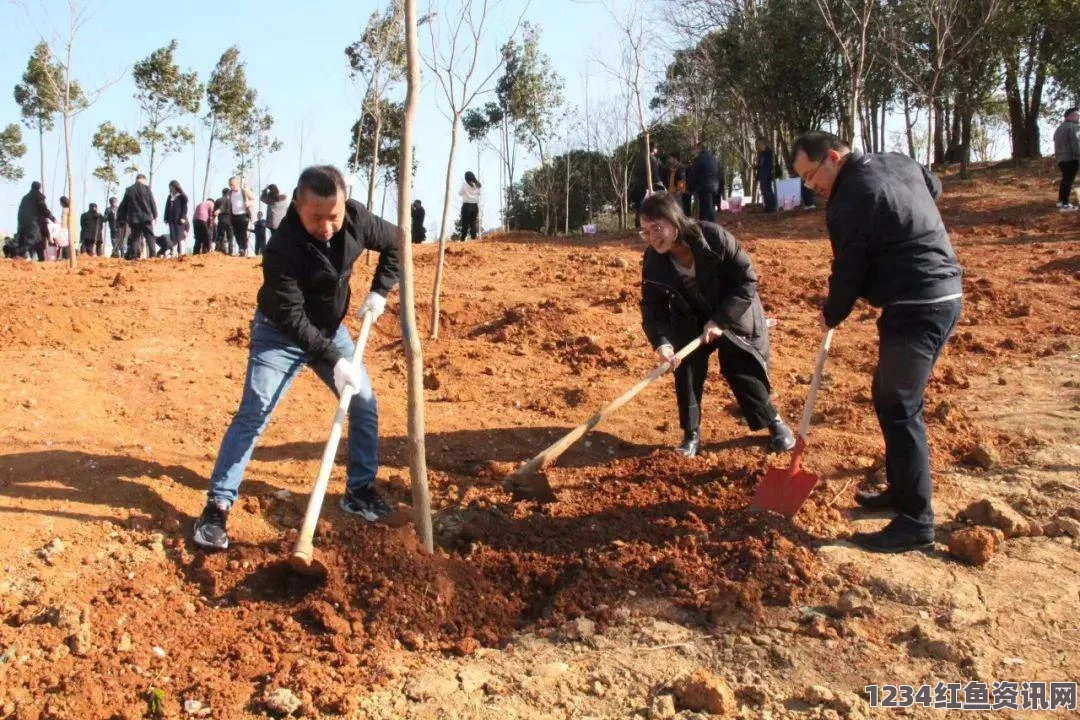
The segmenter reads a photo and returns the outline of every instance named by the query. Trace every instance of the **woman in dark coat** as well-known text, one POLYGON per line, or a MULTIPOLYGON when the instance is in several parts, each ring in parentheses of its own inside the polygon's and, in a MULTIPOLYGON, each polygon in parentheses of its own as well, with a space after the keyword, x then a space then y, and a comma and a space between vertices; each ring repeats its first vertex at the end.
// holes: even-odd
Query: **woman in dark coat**
POLYGON ((723 374, 751 430, 770 429, 770 448, 776 452, 790 450, 796 442, 793 434, 771 403, 768 372, 769 342, 765 316, 757 291, 757 279, 749 259, 731 234, 713 222, 695 222, 685 216, 679 203, 669 193, 659 193, 643 200, 640 212, 642 237, 650 244, 644 253, 641 308, 644 331, 663 362, 674 367, 679 418, 684 437, 676 451, 689 458, 697 454, 700 443, 700 408, 710 355, 717 354, 723 374), (681 362, 675 357, 676 351, 700 335, 705 344, 681 362))
POLYGON ((169 193, 164 212, 164 220, 168 227, 167 242, 164 246, 159 243, 160 248, 158 256, 163 256, 170 250, 175 250, 177 256, 182 255, 184 242, 187 232, 188 222, 187 218, 188 206, 188 198, 177 181, 173 180, 169 184, 169 193))

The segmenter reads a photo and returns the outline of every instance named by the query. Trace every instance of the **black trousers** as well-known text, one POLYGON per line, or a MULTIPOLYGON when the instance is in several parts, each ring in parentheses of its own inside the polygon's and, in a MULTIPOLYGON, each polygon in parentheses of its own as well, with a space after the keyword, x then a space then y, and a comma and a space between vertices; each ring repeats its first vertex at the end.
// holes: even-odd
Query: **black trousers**
POLYGON ((933 527, 934 517, 931 505, 932 489, 924 412, 924 394, 930 374, 960 315, 961 301, 957 299, 928 305, 887 305, 878 320, 879 340, 879 358, 872 385, 873 404, 885 440, 885 459, 888 487, 895 509, 923 527, 933 527))
POLYGON ((470 237, 475 240, 478 236, 478 224, 479 208, 477 203, 463 203, 461 211, 462 241, 470 237))
POLYGON ((715 352, 718 356, 722 375, 731 389, 751 430, 758 430, 768 426, 778 415, 770 400, 770 385, 766 371, 756 357, 724 336, 716 344, 699 349, 686 358, 675 371, 674 376, 681 428, 685 431, 694 431, 700 428, 700 410, 710 356, 715 352))
POLYGON ((696 196, 699 207, 699 219, 704 221, 715 222, 716 217, 715 208, 715 195, 712 191, 704 190, 698 190, 696 196))
POLYGON ((1080 168, 1080 161, 1068 161, 1058 163, 1062 176, 1059 186, 1059 202, 1064 204, 1070 202, 1070 197, 1072 189, 1077 173, 1080 168))
POLYGON ((127 255, 127 259, 138 259, 141 255, 141 251, 144 241, 148 257, 154 256, 155 238, 153 231, 153 221, 138 223, 134 223, 129 226, 128 246, 127 255))
POLYGON ((230 215, 233 232, 241 255, 246 255, 248 246, 248 224, 250 217, 247 213, 240 215, 230 215))
POLYGON ((774 183, 772 177, 764 177, 760 179, 763 204, 763 208, 765 212, 775 212, 777 209, 777 201, 774 183))
POLYGON ((194 220, 193 226, 195 242, 193 250, 194 254, 207 253, 211 250, 209 227, 206 221, 194 220))

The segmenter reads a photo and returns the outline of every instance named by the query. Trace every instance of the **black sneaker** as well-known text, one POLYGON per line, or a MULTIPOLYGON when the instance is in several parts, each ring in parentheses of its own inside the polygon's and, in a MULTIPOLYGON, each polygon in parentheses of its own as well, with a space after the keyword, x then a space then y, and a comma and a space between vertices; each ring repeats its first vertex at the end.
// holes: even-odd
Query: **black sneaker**
POLYGON ((888 492, 864 491, 858 491, 855 495, 855 500, 858 505, 863 508, 876 511, 893 509, 892 498, 888 492))
POLYGON ((226 529, 229 506, 221 500, 209 501, 194 526, 193 540, 196 545, 206 550, 224 550, 228 548, 229 540, 226 529))
POLYGON ((862 549, 872 552, 885 553, 899 553, 920 550, 932 549, 934 545, 934 529, 918 525, 904 516, 899 516, 894 519, 880 531, 868 533, 854 533, 851 538, 851 542, 862 549))
POLYGON ((771 450, 775 452, 785 452, 790 450, 795 446, 796 442, 795 436, 790 427, 784 422, 782 418, 776 417, 768 427, 770 435, 770 440, 769 445, 771 450))
POLYGON ((375 522, 390 514, 391 509, 379 493, 373 484, 353 491, 347 489, 339 502, 339 507, 346 513, 358 516, 369 522, 375 522))
POLYGON ((683 441, 679 446, 675 448, 675 452, 685 457, 696 457, 700 446, 700 435, 698 430, 692 431, 685 431, 683 441))

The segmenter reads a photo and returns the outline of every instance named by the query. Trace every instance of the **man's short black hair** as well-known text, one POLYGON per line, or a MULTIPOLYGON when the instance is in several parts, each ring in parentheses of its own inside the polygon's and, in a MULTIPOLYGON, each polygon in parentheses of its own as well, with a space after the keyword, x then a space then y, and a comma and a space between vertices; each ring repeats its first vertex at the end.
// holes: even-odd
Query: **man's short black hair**
POLYGON ((97 204, 92 202, 92 203, 89 204, 89 208, 92 210, 96 210, 98 206, 97 205, 97 204))
POLYGON ((335 167, 331 165, 320 165, 306 168, 300 175, 295 192, 295 197, 299 197, 304 190, 322 198, 335 197, 338 193, 347 194, 347 190, 345 180, 341 172, 335 167))
POLYGON ((831 133, 823 131, 809 131, 799 136, 794 142, 792 148, 792 157, 796 156, 801 150, 811 162, 822 162, 830 150, 841 151, 850 150, 850 146, 839 137, 831 133))
POLYGON ((136 180, 146 180, 147 178, 148 177, 144 174, 140 173, 136 175, 136 180))
POLYGON ((38 192, 40 192, 41 188, 41 183, 38 181, 33 181, 31 184, 31 191, 38 192))
POLYGON ((1076 107, 1069 107, 1065 112, 1065 116, 1078 112, 1078 108, 1076 107))

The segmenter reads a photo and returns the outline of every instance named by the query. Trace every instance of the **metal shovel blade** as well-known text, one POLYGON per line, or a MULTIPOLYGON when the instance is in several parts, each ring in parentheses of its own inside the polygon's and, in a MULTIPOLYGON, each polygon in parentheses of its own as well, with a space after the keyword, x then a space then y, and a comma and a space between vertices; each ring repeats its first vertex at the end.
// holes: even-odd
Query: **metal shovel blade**
POLYGON ((522 469, 506 477, 505 486, 510 492, 514 501, 531 501, 545 504, 555 502, 556 495, 545 474, 541 471, 528 470, 522 469))
POLYGON ((764 478, 757 488, 751 503, 751 509, 772 511, 792 519, 808 498, 819 481, 819 477, 801 468, 801 458, 805 443, 801 437, 793 450, 791 464, 786 468, 768 468, 764 478))

